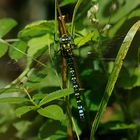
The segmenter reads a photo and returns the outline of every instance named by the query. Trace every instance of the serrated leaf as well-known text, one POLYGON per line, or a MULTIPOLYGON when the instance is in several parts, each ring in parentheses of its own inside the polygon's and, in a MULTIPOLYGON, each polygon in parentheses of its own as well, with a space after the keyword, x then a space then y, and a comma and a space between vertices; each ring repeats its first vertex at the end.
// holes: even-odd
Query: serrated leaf
POLYGON ((46 95, 46 96, 40 101, 39 106, 41 106, 51 101, 58 99, 62 97, 67 96, 73 93, 73 89, 72 88, 70 89, 65 89, 56 91, 46 95))
POLYGON ((32 29, 25 29, 19 32, 18 37, 26 41, 27 41, 32 38, 41 36, 46 34, 48 32, 46 30, 42 29, 39 28, 41 27, 36 27, 32 29))
POLYGON ((18 41, 13 44, 12 45, 9 50, 9 55, 11 59, 13 59, 17 60, 21 58, 25 55, 25 50, 26 52, 27 45, 24 41, 20 40, 18 41))
POLYGON ((0 42, 0 56, 1 58, 4 54, 5 56, 5 52, 6 53, 8 49, 8 45, 2 42, 0 42))
POLYGON ((39 114, 45 117, 50 118, 56 120, 60 120, 60 121, 64 119, 65 117, 65 116, 62 109, 60 109, 62 108, 57 105, 50 105, 46 107, 42 109, 42 108, 36 111, 39 113, 39 114))
POLYGON ((19 32, 18 37, 24 39, 24 40, 28 40, 32 38, 41 36, 47 34, 52 34, 53 36, 54 32, 54 26, 55 28, 54 23, 54 21, 49 21, 44 20, 40 21, 34 22, 26 26, 23 30, 19 32))
POLYGON ((33 99, 41 99, 45 97, 46 95, 42 93, 38 93, 40 94, 35 94, 33 97, 33 99))
POLYGON ((75 43, 78 47, 82 46, 92 39, 92 38, 94 34, 93 32, 87 34, 83 37, 79 37, 75 39, 75 43))
POLYGON ((24 28, 27 29, 35 27, 44 27, 48 25, 49 23, 53 24, 51 23, 55 23, 51 21, 41 20, 40 21, 36 21, 29 24, 24 28))
POLYGON ((0 38, 1 38, 8 33, 11 29, 17 25, 17 23, 14 19, 8 18, 3 18, 5 19, 0 19, 0 38))
POLYGON ((40 37, 39 37, 31 39, 28 43, 29 48, 27 53, 28 53, 29 56, 32 57, 40 50, 45 47, 51 44, 52 42, 53 44, 53 40, 54 41, 52 36, 48 34, 45 35, 40 37))
POLYGON ((34 106, 23 106, 16 109, 16 115, 19 117, 24 114, 34 109, 36 107, 34 106))
POLYGON ((7 97, 3 98, 0 98, 0 103, 16 103, 29 102, 29 100, 25 98, 21 97, 7 97))

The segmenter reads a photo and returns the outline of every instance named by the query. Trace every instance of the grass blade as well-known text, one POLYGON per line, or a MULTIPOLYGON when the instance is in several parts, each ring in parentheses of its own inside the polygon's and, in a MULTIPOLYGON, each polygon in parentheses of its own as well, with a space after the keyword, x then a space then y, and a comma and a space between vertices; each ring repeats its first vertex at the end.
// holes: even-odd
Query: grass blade
POLYGON ((74 24, 75 16, 79 7, 83 0, 78 0, 74 9, 72 20, 71 27, 71 36, 73 36, 74 32, 74 24))
POLYGON ((123 64, 123 61, 126 56, 127 53, 130 47, 132 41, 134 37, 140 26, 140 20, 134 24, 129 31, 126 36, 123 42, 117 55, 113 69, 110 76, 109 77, 107 85, 102 99, 99 107, 99 110, 96 115, 94 122, 93 122, 91 131, 90 140, 94 140, 94 135, 97 129, 102 116, 107 105, 109 99, 111 95, 114 88, 114 87, 119 75, 119 73, 123 64))

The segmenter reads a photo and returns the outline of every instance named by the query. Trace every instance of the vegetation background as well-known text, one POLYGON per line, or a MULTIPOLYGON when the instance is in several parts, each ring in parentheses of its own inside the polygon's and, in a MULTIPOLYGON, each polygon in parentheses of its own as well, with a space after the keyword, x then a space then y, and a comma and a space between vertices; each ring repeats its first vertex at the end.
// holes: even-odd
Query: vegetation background
POLYGON ((86 119, 85 122, 81 122, 78 117, 76 102, 72 90, 71 82, 67 78, 67 89, 62 90, 61 58, 59 42, 59 36, 55 12, 55 0, 0 0, 0 89, 0 140, 54 140, 77 139, 86 140, 93 139, 93 134, 95 140, 140 140, 140 51, 139 30, 140 22, 137 21, 140 19, 140 4, 139 0, 99 0, 77 0, 64 0, 58 1, 61 7, 62 13, 66 15, 68 32, 71 33, 71 28, 74 29, 74 41, 76 46, 73 50, 75 60, 77 64, 80 83, 82 88, 81 92, 86 119), (72 114, 67 117, 67 105, 63 97, 69 94, 69 104, 72 114), (106 93, 108 85, 116 82, 115 86, 109 86, 114 90, 106 93), (113 67, 115 67, 119 75, 112 74, 113 67), (125 48, 120 55, 117 51, 124 46, 125 48), (74 23, 72 23, 72 19, 74 11, 76 12, 74 23), (129 29, 135 24, 135 28, 128 33, 129 29), (98 119, 96 115, 97 111, 102 117, 98 119), (128 54, 126 48, 130 48, 128 54), (132 41, 131 46, 127 44, 132 41), (111 73, 113 76, 112 80, 110 77, 111 73), (78 9, 75 7, 77 2, 78 9), (122 62, 123 66, 121 67, 121 63, 116 62, 122 62), (124 40, 125 36, 128 38, 124 40), (121 70, 119 74, 119 67, 121 70))

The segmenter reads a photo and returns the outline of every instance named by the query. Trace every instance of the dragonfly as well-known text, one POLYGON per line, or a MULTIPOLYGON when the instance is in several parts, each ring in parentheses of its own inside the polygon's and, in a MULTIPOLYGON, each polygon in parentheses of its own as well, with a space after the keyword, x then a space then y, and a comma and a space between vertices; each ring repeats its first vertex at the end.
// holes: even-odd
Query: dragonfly
POLYGON ((68 33, 66 29, 65 16, 63 15, 62 14, 60 9, 58 5, 58 10, 59 16, 58 18, 59 22, 59 26, 60 36, 61 34, 60 38, 59 43, 60 41, 60 49, 62 57, 66 60, 67 66, 69 70, 69 72, 71 76, 71 81, 73 86, 74 92, 74 96, 75 94, 78 110, 80 119, 83 120, 84 120, 85 116, 84 115, 84 111, 81 99, 80 93, 80 89, 77 76, 76 74, 76 70, 74 60, 72 49, 73 49, 75 45, 74 44, 73 37, 68 33))

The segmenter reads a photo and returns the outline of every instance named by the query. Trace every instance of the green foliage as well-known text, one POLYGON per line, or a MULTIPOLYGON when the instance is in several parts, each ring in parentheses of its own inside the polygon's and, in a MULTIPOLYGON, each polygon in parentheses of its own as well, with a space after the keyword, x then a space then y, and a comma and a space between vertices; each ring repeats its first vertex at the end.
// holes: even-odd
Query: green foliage
POLYGON ((1 135, 9 132, 12 126, 17 131, 8 137, 16 137, 23 140, 44 140, 48 139, 53 140, 67 139, 67 137, 77 138, 78 140, 87 139, 104 139, 131 140, 140 138, 140 122, 139 118, 140 108, 140 97, 139 93, 140 89, 139 50, 139 32, 136 34, 139 29, 140 21, 137 20, 140 17, 139 0, 129 1, 106 1, 102 0, 98 1, 94 0, 85 1, 81 0, 69 0, 71 1, 62 0, 60 4, 61 8, 75 5, 71 23, 67 25, 68 29, 74 38, 74 42, 76 46, 73 50, 78 66, 78 72, 82 87, 80 91, 82 96, 86 119, 85 122, 80 122, 78 115, 77 106, 73 93, 73 89, 68 76, 67 83, 68 88, 62 90, 62 79, 60 53, 59 54, 60 46, 55 39, 60 37, 57 30, 57 22, 54 20, 48 20, 36 21, 28 25, 16 34, 18 34, 17 39, 5 39, 5 35, 9 33, 17 24, 15 20, 9 18, 1 19, 0 22, 0 58, 4 57, 5 54, 19 63, 25 62, 24 67, 19 76, 7 85, 0 88, 0 107, 3 108, 0 114, 0 139, 3 139, 1 135), (115 56, 115 61, 111 58, 115 56), (74 132, 72 136, 70 130, 74 132), (123 36, 124 41, 121 40, 123 36))
POLYGON ((64 6, 70 4, 72 4, 76 2, 76 0, 72 0, 66 1, 68 0, 63 0, 60 4, 60 6, 64 6))
POLYGON ((77 37, 75 40, 75 45, 77 45, 77 47, 83 46, 85 44, 91 40, 94 34, 93 32, 89 33, 85 34, 87 35, 77 37))
POLYGON ((41 115, 55 120, 60 120, 60 121, 64 119, 65 119, 65 117, 62 109, 57 105, 50 105, 46 107, 42 109, 42 108, 36 111, 41 115))
POLYGON ((28 25, 22 30, 18 33, 18 37, 23 39, 24 40, 28 40, 32 38, 37 37, 44 35, 48 33, 50 34, 54 34, 54 21, 48 21, 44 20, 46 21, 37 21, 32 23, 28 25))
POLYGON ((110 127, 111 130, 115 130, 128 129, 136 129, 138 126, 135 124, 128 124, 130 125, 124 124, 118 124, 120 123, 116 124, 116 126, 114 126, 110 127))
POLYGON ((5 19, 1 19, 0 22, 0 28, 1 26, 0 34, 0 38, 4 37, 11 29, 17 25, 17 23, 14 19, 8 18, 3 18, 5 19))
POLYGON ((19 60, 20 59, 23 57, 24 57, 26 51, 27 45, 24 41, 20 40, 15 42, 11 45, 13 46, 9 48, 9 55, 11 59, 19 60))
POLYGON ((39 106, 41 106, 53 100, 66 96, 70 94, 72 94, 73 90, 74 89, 63 89, 65 90, 60 90, 47 95, 40 101, 39 106))
POLYGON ((20 116, 34 109, 36 108, 33 106, 23 106, 16 109, 16 114, 18 117, 22 117, 20 116))
MULTIPOLYGON (((8 18, 3 18, 5 19, 0 19, 0 28, 1 26, 0 33, 0 38, 3 38, 9 31, 17 25, 17 23, 14 19, 8 18)), ((0 53, 0 57, 1 57, 6 53, 8 49, 8 45, 5 43, 4 43, 2 39, 0 41, 0 48, 1 46, 0 53)))
POLYGON ((135 8, 139 5, 139 1, 138 0, 130 1, 132 2, 128 1, 124 1, 126 2, 124 3, 120 0, 119 0, 115 3, 114 3, 110 1, 106 1, 102 0, 99 2, 100 8, 100 9, 98 13, 96 14, 99 16, 99 20, 101 18, 103 20, 109 20, 105 17, 111 16, 109 15, 112 14, 111 18, 111 22, 116 22, 123 18, 124 18, 131 12, 133 11, 131 10, 135 10, 135 8), (108 8, 109 8, 109 11, 106 11, 106 14, 105 12, 105 10, 108 8), (103 16, 104 13, 105 14, 107 15, 105 16, 103 16))
POLYGON ((53 40, 52 36, 51 36, 48 34, 45 35, 40 37, 39 37, 31 39, 28 43, 29 48, 27 54, 29 55, 27 56, 33 57, 38 51, 46 46, 49 46, 52 42, 53 44, 53 40))
POLYGON ((109 98, 110 97, 113 90, 116 82, 118 78, 124 59, 125 58, 130 46, 133 39, 136 33, 140 26, 138 25, 140 25, 140 21, 139 21, 135 23, 131 28, 124 39, 122 46, 121 46, 116 58, 113 69, 110 76, 104 93, 101 103, 100 102, 99 112, 96 117, 94 122, 93 125, 91 132, 91 137, 90 139, 92 140, 94 138, 94 134, 97 128, 102 115, 108 102, 109 98))
POLYGON ((8 45, 2 42, 0 42, 0 47, 1 47, 0 52, 0 56, 1 58, 4 54, 5 56, 5 52, 6 53, 8 49, 8 45))
POLYGON ((25 98, 19 97, 7 97, 3 98, 0 98, 0 103, 16 103, 29 102, 29 100, 25 98))
POLYGON ((47 120, 49 121, 46 121, 46 123, 42 125, 40 129, 39 138, 42 139, 49 138, 50 140, 57 139, 55 140, 59 139, 58 140, 60 139, 64 140, 62 139, 66 139, 67 136, 66 131, 66 126, 63 124, 57 121, 55 122, 51 120, 47 120), (46 134, 46 130, 48 130, 47 132, 46 134), (62 128, 61 130, 59 129, 62 128))

